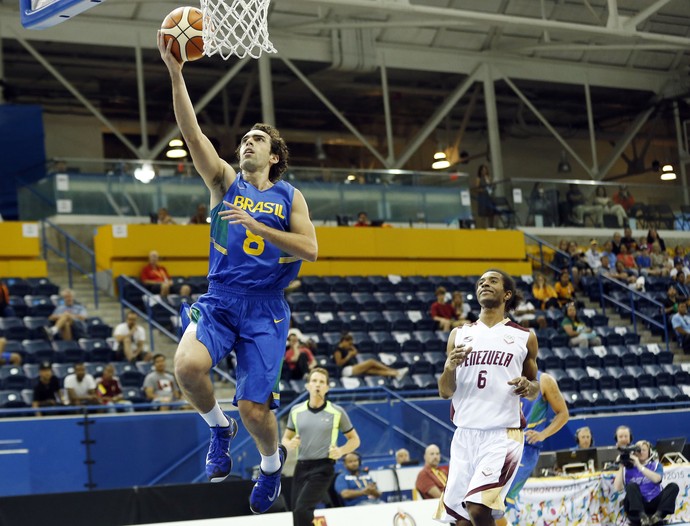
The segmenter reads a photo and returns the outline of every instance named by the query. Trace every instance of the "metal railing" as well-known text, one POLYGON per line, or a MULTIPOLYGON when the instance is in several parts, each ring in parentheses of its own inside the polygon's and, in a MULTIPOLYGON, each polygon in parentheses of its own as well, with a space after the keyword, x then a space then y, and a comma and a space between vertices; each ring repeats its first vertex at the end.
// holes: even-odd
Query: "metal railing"
POLYGON ((555 254, 560 256, 568 262, 567 265, 568 270, 572 279, 572 257, 568 253, 561 250, 554 245, 538 237, 528 233, 524 232, 523 233, 525 237, 537 243, 539 251, 539 257, 534 256, 533 254, 527 253, 527 257, 534 262, 538 262, 541 269, 543 270, 547 268, 558 274, 563 269, 553 265, 551 261, 547 261, 544 254, 545 247, 553 251, 555 254))
POLYGON ((606 315, 606 303, 607 301, 622 309, 630 314, 634 332, 638 334, 637 327, 637 322, 638 318, 653 326, 660 328, 663 333, 666 346, 666 350, 670 352, 670 346, 668 332, 667 320, 664 305, 645 293, 633 289, 629 287, 624 283, 615 279, 599 274, 598 279, 600 298, 600 302, 602 309, 602 313, 606 315), (655 319, 641 312, 636 307, 636 298, 649 304, 658 309, 662 315, 662 322, 659 322, 655 319), (617 290, 626 294, 629 301, 628 303, 621 302, 606 291, 605 283, 609 284, 617 290))
POLYGON ((93 288, 94 302, 94 306, 97 310, 99 306, 99 295, 96 277, 96 260, 94 251, 76 239, 67 232, 50 221, 46 219, 41 219, 41 225, 42 245, 43 257, 47 260, 47 254, 49 250, 66 261, 67 267, 69 288, 73 288, 73 268, 90 279, 93 288), (61 236, 64 241, 65 247, 64 253, 59 247, 51 245, 48 241, 47 231, 50 227, 61 236), (73 246, 80 250, 85 254, 89 264, 88 270, 75 261, 72 256, 73 246))

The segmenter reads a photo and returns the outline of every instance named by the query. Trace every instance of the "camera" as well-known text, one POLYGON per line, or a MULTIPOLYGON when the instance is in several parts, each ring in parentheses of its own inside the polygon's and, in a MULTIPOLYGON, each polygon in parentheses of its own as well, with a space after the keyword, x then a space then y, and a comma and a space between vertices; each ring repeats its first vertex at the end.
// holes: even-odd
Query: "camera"
POLYGON ((633 453, 639 453, 641 450, 640 446, 634 445, 623 447, 619 447, 618 449, 620 453, 619 457, 618 462, 627 468, 630 468, 634 466, 634 462, 632 460, 630 455, 633 453))

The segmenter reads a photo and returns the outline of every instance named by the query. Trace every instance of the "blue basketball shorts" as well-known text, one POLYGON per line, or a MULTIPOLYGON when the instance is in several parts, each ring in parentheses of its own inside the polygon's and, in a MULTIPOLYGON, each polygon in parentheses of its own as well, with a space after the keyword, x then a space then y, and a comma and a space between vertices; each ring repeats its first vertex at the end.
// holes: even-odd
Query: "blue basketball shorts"
POLYGON ((534 447, 529 444, 525 443, 518 471, 506 497, 506 505, 507 509, 517 509, 516 502, 518 495, 524 486, 527 480, 531 475, 538 461, 541 449, 534 447))
POLYGON ((290 320, 290 309, 282 291, 276 292, 255 292, 230 288, 216 283, 211 283, 208 292, 200 297, 191 307, 186 315, 182 314, 184 332, 196 330, 196 338, 207 348, 214 366, 234 350, 236 355, 236 394, 233 402, 236 406, 239 399, 263 404, 271 397, 271 410, 280 406, 279 384, 290 320))

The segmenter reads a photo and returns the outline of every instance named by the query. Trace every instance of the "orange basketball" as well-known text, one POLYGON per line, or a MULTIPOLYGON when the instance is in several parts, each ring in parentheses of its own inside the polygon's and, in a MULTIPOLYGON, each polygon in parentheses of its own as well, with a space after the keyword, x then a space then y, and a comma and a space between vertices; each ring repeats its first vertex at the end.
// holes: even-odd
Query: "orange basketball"
POLYGON ((171 49, 171 53, 180 61, 193 61, 202 58, 203 54, 203 41, 202 37, 203 17, 202 11, 194 7, 187 6, 177 8, 166 16, 161 26, 161 31, 164 35, 166 45, 170 39, 174 39, 171 49))

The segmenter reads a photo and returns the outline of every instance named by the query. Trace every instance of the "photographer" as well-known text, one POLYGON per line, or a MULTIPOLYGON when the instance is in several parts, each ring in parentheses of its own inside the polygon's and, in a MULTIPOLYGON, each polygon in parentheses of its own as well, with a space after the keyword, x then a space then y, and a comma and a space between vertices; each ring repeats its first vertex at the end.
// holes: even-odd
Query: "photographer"
POLYGON ((652 526, 661 522, 666 515, 673 514, 675 510, 675 502, 679 489, 677 484, 671 483, 662 489, 661 484, 663 477, 663 468, 649 442, 645 441, 639 441, 635 445, 621 448, 620 465, 614 480, 614 489, 619 492, 625 489, 626 494, 623 501, 623 507, 632 525, 647 526, 652 526))

